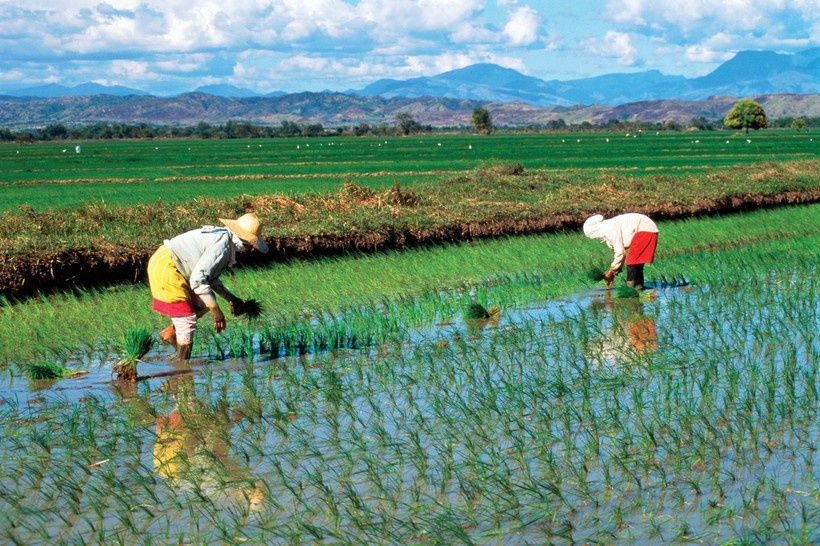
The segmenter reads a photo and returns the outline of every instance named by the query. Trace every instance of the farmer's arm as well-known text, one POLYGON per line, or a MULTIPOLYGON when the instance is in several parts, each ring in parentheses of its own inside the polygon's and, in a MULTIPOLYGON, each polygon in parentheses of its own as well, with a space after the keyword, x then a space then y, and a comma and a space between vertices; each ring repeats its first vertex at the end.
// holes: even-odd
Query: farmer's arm
POLYGON ((229 291, 221 281, 220 279, 211 280, 211 287, 213 291, 224 299, 229 303, 229 308, 232 315, 236 316, 242 313, 244 308, 244 301, 229 291))
POLYGON ((219 278, 211 280, 211 287, 212 291, 227 301, 232 301, 238 298, 233 293, 228 290, 219 278))
POLYGON ((620 229, 614 229, 607 237, 607 241, 614 254, 613 260, 610 266, 610 270, 615 273, 619 272, 622 268, 626 257, 626 250, 624 246, 622 233, 620 229))
POLYGON ((229 256, 228 250, 224 244, 217 243, 206 249, 191 271, 190 284, 192 291, 200 297, 205 305, 212 313, 217 331, 224 329, 225 322, 224 315, 219 307, 213 292, 224 288, 218 277, 226 269, 229 256))

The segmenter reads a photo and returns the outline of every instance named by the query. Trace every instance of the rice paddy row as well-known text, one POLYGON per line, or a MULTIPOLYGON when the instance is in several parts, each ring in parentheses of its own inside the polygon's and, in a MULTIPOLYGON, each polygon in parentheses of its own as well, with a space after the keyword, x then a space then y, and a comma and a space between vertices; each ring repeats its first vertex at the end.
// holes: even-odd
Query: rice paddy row
POLYGON ((488 138, 471 135, 428 135, 401 138, 275 139, 122 141, 82 142, 80 153, 75 153, 75 143, 40 143, 30 146, 0 145, 0 191, 3 197, 0 209, 9 210, 25 204, 37 210, 74 207, 90 201, 126 205, 156 201, 183 202, 199 196, 224 197, 278 193, 293 196, 309 191, 323 191, 337 187, 342 181, 349 180, 378 189, 391 186, 396 182, 406 185, 470 170, 485 162, 521 162, 527 170, 558 169, 629 171, 632 175, 653 174, 687 176, 711 168, 765 161, 795 161, 817 159, 820 131, 763 131, 750 136, 724 131, 693 133, 566 133, 495 135, 488 138))

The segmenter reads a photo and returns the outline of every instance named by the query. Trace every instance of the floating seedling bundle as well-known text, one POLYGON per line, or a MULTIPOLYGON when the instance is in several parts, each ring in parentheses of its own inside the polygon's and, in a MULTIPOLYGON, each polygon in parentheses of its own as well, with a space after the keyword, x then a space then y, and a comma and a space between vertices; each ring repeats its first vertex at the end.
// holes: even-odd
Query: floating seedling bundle
POLYGON ((31 379, 36 380, 51 380, 65 377, 71 373, 66 367, 59 363, 48 359, 38 361, 28 364, 25 368, 26 375, 31 379))

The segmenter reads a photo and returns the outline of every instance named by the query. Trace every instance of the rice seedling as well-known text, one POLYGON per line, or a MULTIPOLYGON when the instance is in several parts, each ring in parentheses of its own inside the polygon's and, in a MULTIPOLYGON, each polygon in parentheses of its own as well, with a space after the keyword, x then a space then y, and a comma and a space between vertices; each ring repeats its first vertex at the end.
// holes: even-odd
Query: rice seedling
POLYGON ((30 379, 37 380, 51 380, 65 377, 71 373, 65 366, 53 360, 43 359, 26 365, 25 370, 26 374, 30 379))
POLYGON ((604 274, 607 270, 607 267, 595 266, 591 266, 585 270, 585 275, 588 280, 593 283, 597 283, 604 280, 604 274))
POLYGON ((464 311, 464 315, 465 319, 480 320, 484 319, 485 320, 490 318, 490 312, 481 304, 477 302, 471 302, 464 311))
POLYGON ((154 340, 150 331, 146 328, 141 328, 131 329, 126 331, 123 337, 122 351, 122 357, 113 365, 112 370, 118 380, 129 381, 136 381, 137 377, 137 364, 143 356, 149 352, 153 346, 154 340))
MULTIPOLYGON (((235 316, 243 316, 249 319, 257 319, 263 314, 263 305, 256 299, 248 299, 246 300, 242 300, 241 304, 234 311, 235 316)), ((233 305, 231 309, 234 309, 233 305)))
POLYGON ((619 285, 615 287, 614 292, 616 298, 640 298, 641 292, 627 285, 623 284, 619 284, 619 285))

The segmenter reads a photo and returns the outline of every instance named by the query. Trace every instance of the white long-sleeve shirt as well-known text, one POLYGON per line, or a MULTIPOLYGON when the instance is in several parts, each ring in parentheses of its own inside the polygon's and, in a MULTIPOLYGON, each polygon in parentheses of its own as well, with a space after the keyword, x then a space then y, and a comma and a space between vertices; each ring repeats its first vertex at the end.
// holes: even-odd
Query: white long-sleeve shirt
POLYGON ((641 232, 658 233, 658 229, 655 223, 647 216, 637 213, 627 213, 604 220, 602 215, 597 215, 590 218, 584 223, 584 232, 587 237, 604 241, 615 254, 610 268, 614 271, 619 271, 622 267, 626 257, 626 253, 636 233, 641 232))
POLYGON ((233 266, 236 260, 235 256, 237 249, 241 249, 243 243, 229 230, 223 227, 203 226, 202 228, 189 231, 163 242, 171 251, 179 272, 188 280, 191 290, 196 294, 210 307, 216 304, 213 291, 225 297, 230 294, 218 278, 227 268, 233 266))

